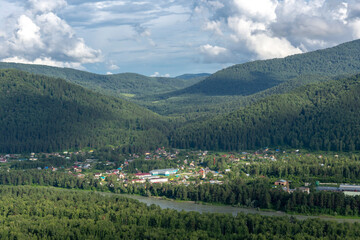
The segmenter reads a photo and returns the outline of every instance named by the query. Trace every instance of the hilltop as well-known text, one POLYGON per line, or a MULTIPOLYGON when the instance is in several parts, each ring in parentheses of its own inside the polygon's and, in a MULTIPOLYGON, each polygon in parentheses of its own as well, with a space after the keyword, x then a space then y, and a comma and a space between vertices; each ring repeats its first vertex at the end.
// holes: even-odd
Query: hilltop
POLYGON ((250 62, 229 67, 219 71, 209 76, 202 81, 186 88, 157 96, 143 105, 150 109, 164 115, 184 116, 188 119, 210 118, 220 114, 229 113, 242 107, 248 106, 268 96, 275 94, 286 93, 307 84, 345 78, 360 72, 360 40, 355 41, 349 42, 330 48, 302 54, 295 55, 283 58, 250 62))
MULTIPOLYGON (((344 43, 334 47, 307 53, 295 55, 283 58, 250 62, 242 64, 235 65, 217 72, 200 82, 179 92, 184 93, 211 95, 250 95, 273 87, 287 81, 306 75, 309 80, 311 75, 336 76, 346 74, 355 74, 359 72, 360 66, 360 39, 355 41, 344 43)), ((312 81, 316 81, 315 77, 312 81)))
POLYGON ((16 69, 36 74, 44 75, 50 77, 61 78, 89 89, 111 96, 120 97, 125 99, 140 98, 148 95, 159 94, 177 90, 178 90, 192 85, 204 79, 200 76, 187 75, 187 77, 172 78, 158 77, 149 77, 134 73, 126 73, 103 75, 78 70, 69 68, 63 68, 40 65, 25 64, 0 62, 0 69, 16 69))
POLYGON ((171 137, 172 145, 181 148, 190 148, 220 150, 230 150, 253 149, 267 146, 301 148, 316 150, 351 151, 360 150, 360 109, 360 75, 346 79, 306 85, 289 93, 270 96, 248 107, 208 120, 189 124, 175 131, 171 137))
POLYGON ((110 144, 116 146, 121 146, 127 151, 137 149, 147 149, 159 144, 166 144, 166 134, 168 126, 168 120, 137 105, 123 100, 95 93, 61 79, 31 74, 16 70, 0 70, 0 152, 48 152, 66 149, 77 149, 87 147, 99 147, 110 144))

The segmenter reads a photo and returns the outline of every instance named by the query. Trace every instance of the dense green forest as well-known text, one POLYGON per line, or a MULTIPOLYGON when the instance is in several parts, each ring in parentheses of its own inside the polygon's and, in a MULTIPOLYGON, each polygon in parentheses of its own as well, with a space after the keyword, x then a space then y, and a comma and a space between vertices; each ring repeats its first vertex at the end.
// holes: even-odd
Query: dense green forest
POLYGON ((63 80, 25 73, 15 70, 0 70, 0 152, 12 153, 17 152, 48 152, 71 149, 80 149, 86 147, 99 147, 110 144, 124 147, 124 151, 148 150, 158 144, 167 144, 166 133, 169 127, 169 120, 162 117, 134 104, 120 99, 109 97, 88 91, 81 87, 67 82, 63 80))
POLYGON ((302 54, 295 55, 284 58, 250 62, 233 66, 219 71, 199 83, 178 92, 181 93, 201 93, 207 95, 250 95, 275 86, 283 82, 305 75, 313 81, 317 81, 316 75, 331 76, 336 76, 346 74, 354 74, 358 73, 360 66, 360 39, 354 41, 342 44, 335 47, 302 54), (315 77, 311 77, 314 73, 315 77))
POLYGON ((169 137, 172 146, 180 148, 193 148, 223 150, 253 149, 266 146, 286 146, 319 150, 351 151, 360 149, 359 110, 359 83, 360 76, 305 86, 290 93, 271 96, 257 103, 227 115, 204 121, 190 122, 184 127, 178 129, 179 120, 162 117, 136 105, 122 100, 94 93, 60 79, 56 79, 26 73, 15 70, 0 70, 1 95, 0 118, 1 123, 0 152, 48 152, 64 149, 77 149, 85 147, 98 147, 109 145, 122 146, 124 151, 141 151, 168 144, 167 134, 175 127, 169 137))
POLYGON ((248 106, 270 95, 285 93, 307 84, 337 79, 341 79, 359 73, 360 65, 359 57, 360 49, 360 40, 349 42, 332 48, 291 56, 284 58, 250 62, 233 66, 219 71, 211 75, 204 80, 187 88, 163 94, 156 95, 152 97, 146 97, 137 102, 162 115, 181 116, 188 120, 211 118, 219 114, 229 113, 241 107, 248 106))
POLYGON ((289 146, 295 148, 304 148, 316 150, 352 151, 360 149, 360 114, 359 110, 360 76, 358 75, 347 79, 309 85, 298 89, 288 94, 274 95, 251 106, 207 121, 188 124, 186 127, 178 129, 173 133, 170 139, 172 145, 181 148, 215 149, 228 150, 253 149, 268 146, 289 146))
POLYGON ((131 199, 124 198, 120 196, 106 196, 93 193, 37 188, 24 186, 20 187, 0 186, 0 200, 1 204, 0 215, 0 238, 5 239, 134 239, 248 239, 335 239, 341 238, 346 239, 356 239, 360 237, 360 228, 358 223, 354 224, 327 222, 316 220, 309 220, 301 221, 291 218, 273 218, 256 215, 246 215, 240 214, 236 217, 220 214, 202 214, 194 212, 178 212, 174 210, 162 210, 154 205, 148 206, 131 199))
POLYGON ((204 74, 186 75, 170 80, 177 82, 173 87, 182 88, 191 81, 201 78, 214 79, 222 85, 227 86, 214 76, 223 74, 231 82, 239 75, 253 82, 243 71, 256 71, 278 74, 275 86, 248 96, 220 96, 221 88, 213 86, 220 93, 215 96, 189 94, 160 99, 156 92, 169 91, 166 87, 172 85, 164 78, 148 78, 134 74, 126 74, 103 76, 75 70, 23 64, 1 63, 2 67, 24 68, 28 71, 38 72, 48 75, 60 76, 89 88, 120 90, 129 93, 128 97, 154 111, 171 117, 163 117, 136 105, 117 98, 104 96, 63 80, 21 72, 17 70, 1 70, 0 75, 1 84, 0 129, 0 152, 48 152, 64 149, 78 149, 86 147, 101 147, 107 145, 122 146, 124 152, 143 151, 170 143, 173 147, 224 150, 253 149, 266 146, 285 146, 318 150, 352 151, 360 149, 358 100, 359 96, 358 76, 342 80, 348 74, 358 71, 357 60, 360 40, 343 44, 336 47, 281 59, 254 62, 231 67, 208 77, 204 74), (138 94, 143 97, 135 97, 131 94, 138 94), (118 81, 116 76, 126 80, 118 81), (233 71, 233 76, 225 73, 233 71), (178 127, 186 121, 186 126, 178 127), (113 85, 112 78, 118 85, 113 85))
POLYGON ((247 180, 239 178, 235 178, 222 185, 205 183, 203 184, 190 184, 190 186, 170 184, 125 184, 116 180, 116 177, 109 176, 106 183, 92 177, 86 178, 79 178, 71 174, 63 172, 53 172, 50 170, 11 170, 9 172, 1 170, 0 173, 0 185, 34 185, 49 186, 72 189, 108 191, 115 193, 121 193, 140 194, 146 196, 160 196, 172 199, 197 201, 255 208, 260 208, 277 210, 307 214, 325 214, 351 216, 360 216, 360 196, 346 196, 341 192, 328 192, 312 190, 310 194, 299 191, 290 194, 280 189, 270 188, 271 184, 268 178, 258 178, 254 180, 247 180))
POLYGON ((10 63, 0 63, 0 68, 13 68, 37 74, 61 78, 84 87, 104 94, 118 97, 132 101, 162 115, 180 117, 184 120, 196 120, 214 117, 219 114, 229 113, 242 107, 248 106, 267 96, 275 94, 286 93, 300 86, 311 83, 341 78, 357 73, 360 68, 360 40, 345 43, 335 47, 308 53, 291 56, 285 58, 251 62, 230 67, 211 75, 205 74, 186 74, 173 78, 162 78, 148 77, 132 73, 126 73, 110 75, 102 75, 66 68, 60 68, 45 66, 10 63))
POLYGON ((334 79, 340 79, 358 73, 360 66, 360 40, 345 43, 332 48, 291 56, 284 58, 250 62, 229 67, 209 76, 208 74, 186 74, 173 78, 153 78, 131 73, 108 75, 99 75, 67 68, 57 68, 45 66, 10 63, 0 63, 0 68, 14 68, 33 73, 62 78, 69 81, 98 92, 132 101, 162 115, 181 117, 185 120, 194 120, 214 117, 219 114, 229 113, 241 107, 248 106, 267 96, 275 94, 286 93, 298 87, 306 84, 334 79))
POLYGON ((149 77, 134 73, 126 73, 106 75, 101 75, 83 71, 67 68, 61 68, 39 65, 8 63, 0 62, 0 69, 16 69, 27 72, 37 74, 58 78, 61 78, 89 89, 108 95, 127 99, 143 97, 149 95, 158 94, 181 89, 192 85, 204 79, 208 74, 192 75, 184 75, 177 78, 153 77, 149 77))

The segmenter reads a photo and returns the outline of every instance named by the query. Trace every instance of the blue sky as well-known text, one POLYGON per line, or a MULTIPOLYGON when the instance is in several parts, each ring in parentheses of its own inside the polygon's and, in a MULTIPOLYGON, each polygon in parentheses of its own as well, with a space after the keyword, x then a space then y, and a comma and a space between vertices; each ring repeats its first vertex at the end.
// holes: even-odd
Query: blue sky
POLYGON ((126 72, 134 72, 150 76, 175 76, 185 73, 213 72, 234 64, 261 59, 276 58, 333 46, 340 43, 360 38, 360 3, 356 0, 223 0, 125 0, 118 1, 47 0, 0 0, 0 61, 42 64, 63 67, 70 67, 103 74, 126 72))

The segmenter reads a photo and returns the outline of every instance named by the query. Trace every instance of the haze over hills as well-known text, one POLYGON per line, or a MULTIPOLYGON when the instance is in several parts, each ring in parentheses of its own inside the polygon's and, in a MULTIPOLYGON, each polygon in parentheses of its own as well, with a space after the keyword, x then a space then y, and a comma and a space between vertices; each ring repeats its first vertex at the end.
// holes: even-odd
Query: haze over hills
POLYGON ((201 73, 197 74, 184 74, 176 77, 174 78, 187 80, 189 79, 198 78, 203 78, 205 79, 207 77, 211 75, 212 74, 206 73, 201 73))
POLYGON ((0 70, 0 152, 48 152, 69 149, 80 149, 86 147, 101 147, 109 144, 123 147, 124 151, 133 150, 148 149, 160 143, 166 144, 166 135, 169 125, 168 120, 137 105, 117 98, 110 97, 89 91, 77 85, 69 83, 64 80, 35 75, 15 70, 0 70))
POLYGON ((252 62, 236 65, 219 71, 211 75, 205 74, 186 74, 173 78, 162 78, 148 77, 133 73, 126 73, 110 75, 100 75, 73 69, 11 63, 0 63, 0 68, 15 68, 34 73, 62 78, 87 88, 104 94, 123 98, 134 102, 162 115, 182 118, 188 120, 210 118, 220 114, 229 113, 239 108, 248 106, 267 96, 288 92, 300 86, 311 83, 338 79, 358 73, 360 68, 360 39, 331 48, 308 53, 291 56, 286 58, 252 62))
POLYGON ((235 65, 217 72, 208 77, 204 81, 200 82, 179 92, 181 93, 199 94, 210 95, 250 95, 259 92, 304 75, 310 76, 313 75, 333 76, 345 74, 355 74, 359 72, 360 68, 360 40, 349 42, 330 48, 302 54, 295 55, 279 59, 275 59, 250 62, 243 64, 235 65))
POLYGON ((249 107, 207 121, 189 124, 185 127, 176 130, 171 137, 172 145, 181 148, 190 148, 220 150, 239 150, 254 149, 265 146, 303 148, 315 150, 351 151, 360 150, 360 107, 360 74, 347 79, 307 85, 299 88, 293 92, 269 97, 249 107))
POLYGON ((159 94, 177 90, 193 85, 199 81, 203 80, 203 76, 193 75, 189 74, 184 77, 176 78, 154 77, 149 77, 134 73, 125 73, 106 75, 101 75, 83 71, 67 68, 62 68, 40 65, 24 64, 0 62, 0 69, 16 69, 36 74, 39 74, 51 77, 61 78, 89 89, 108 95, 124 98, 143 97, 148 95, 159 94))
POLYGON ((360 40, 349 42, 330 48, 302 54, 295 55, 284 58, 250 62, 233 66, 219 71, 211 75, 204 80, 187 88, 169 93, 163 94, 151 99, 153 101, 143 105, 148 108, 163 115, 184 116, 188 119, 207 118, 215 116, 220 113, 228 113, 242 107, 250 105, 267 96, 274 94, 286 93, 300 86, 312 83, 344 78, 360 72, 360 40))
POLYGON ((353 113, 357 103, 358 77, 347 80, 341 80, 360 71, 360 40, 327 49, 280 59, 253 62, 234 66, 220 71, 210 76, 206 74, 188 74, 173 78, 153 78, 131 73, 111 75, 99 75, 71 69, 9 63, 0 63, 0 67, 23 68, 27 71, 62 77, 79 85, 74 85, 63 80, 30 74, 16 70, 1 70, 1 77, 1 131, 6 132, 1 138, 0 148, 9 151, 45 151, 64 148, 78 148, 86 146, 100 146, 111 144, 127 148, 142 149, 168 144, 168 138, 174 147, 234 150, 260 147, 266 145, 301 147, 316 149, 347 150, 358 149, 360 141, 357 137, 357 113, 353 113), (133 103, 89 91, 82 88, 80 84, 90 89, 110 95, 121 96, 161 114, 172 118, 162 117, 133 103), (245 81, 238 96, 231 91, 245 81), (193 81, 198 82, 200 77, 206 79, 188 88, 184 87, 193 81), (341 128, 334 136, 329 129, 341 128), (179 91, 167 92, 172 88, 184 88, 179 91), (268 81, 265 85, 258 86, 259 81, 268 81), (337 116, 350 116, 349 120, 337 116), (264 90, 268 84, 275 85, 264 90), (347 85, 351 89, 344 92, 347 85), (186 124, 181 128, 177 128, 181 124, 186 124), (172 128, 172 135, 167 135, 172 128), (355 96, 346 97, 349 93, 355 96), (258 74, 251 74, 256 70, 258 74))

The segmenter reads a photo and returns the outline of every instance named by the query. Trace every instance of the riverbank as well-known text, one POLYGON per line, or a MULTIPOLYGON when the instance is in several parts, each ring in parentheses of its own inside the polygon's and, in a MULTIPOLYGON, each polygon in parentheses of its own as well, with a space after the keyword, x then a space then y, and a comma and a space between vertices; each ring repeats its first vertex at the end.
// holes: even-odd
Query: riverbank
POLYGON ((137 200, 149 206, 153 204, 158 206, 163 209, 171 209, 179 211, 184 211, 188 212, 193 211, 201 213, 211 213, 230 214, 236 217, 239 213, 246 214, 257 214, 262 216, 275 217, 293 217, 299 220, 313 219, 317 219, 325 221, 334 221, 340 223, 360 223, 360 217, 352 218, 348 216, 325 216, 321 215, 317 216, 309 215, 291 214, 280 211, 267 210, 247 208, 236 207, 227 205, 216 205, 208 203, 202 204, 201 202, 187 201, 181 201, 169 199, 161 197, 148 197, 137 195, 95 191, 90 190, 70 189, 42 186, 33 186, 38 187, 48 188, 66 191, 78 191, 98 194, 112 196, 116 196, 116 195, 133 199, 137 200))
MULTIPOLYGON (((177 201, 173 200, 165 199, 161 197, 146 197, 138 195, 122 194, 115 194, 122 196, 137 200, 146 204, 149 206, 153 204, 158 206, 163 209, 173 209, 179 211, 195 211, 201 213, 214 213, 231 214, 237 217, 238 213, 249 214, 258 214, 263 216, 274 217, 293 217, 299 220, 314 219, 318 219, 326 221, 333 221, 341 223, 345 222, 352 223, 360 223, 360 218, 351 218, 347 216, 339 216, 335 217, 331 216, 325 216, 321 215, 317 216, 306 215, 292 214, 284 213, 286 212, 267 210, 262 210, 247 208, 236 207, 225 205, 219 205, 205 204, 197 203, 193 201, 177 201)), ((113 194, 115 193, 105 193, 108 194, 113 194)))

